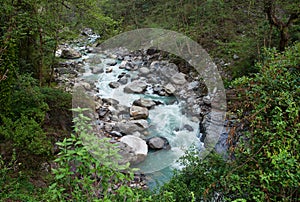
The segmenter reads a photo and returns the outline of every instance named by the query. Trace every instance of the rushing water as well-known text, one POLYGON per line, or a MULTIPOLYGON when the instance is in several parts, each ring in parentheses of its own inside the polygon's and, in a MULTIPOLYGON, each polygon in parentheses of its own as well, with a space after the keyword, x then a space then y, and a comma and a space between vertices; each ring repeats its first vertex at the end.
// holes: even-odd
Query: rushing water
POLYGON ((143 94, 126 94, 123 90, 126 85, 122 85, 115 89, 110 88, 108 83, 117 81, 120 74, 124 73, 129 74, 128 83, 130 83, 132 78, 136 78, 137 74, 136 71, 129 71, 119 68, 121 61, 111 58, 104 54, 93 54, 84 55, 84 60, 95 59, 99 62, 94 63, 88 62, 84 63, 85 74, 84 72, 81 77, 87 80, 94 81, 99 91, 98 95, 102 98, 112 98, 119 101, 120 104, 130 107, 135 99, 144 98, 159 101, 163 104, 154 107, 153 109, 149 110, 149 117, 147 120, 150 126, 148 130, 150 132, 148 137, 157 136, 162 136, 169 140, 171 148, 170 150, 161 150, 153 152, 150 151, 145 161, 136 166, 143 172, 147 174, 150 179, 149 186, 154 187, 157 182, 161 184, 166 181, 169 180, 172 175, 172 170, 175 168, 180 169, 180 165, 176 162, 180 156, 182 156, 189 147, 193 144, 202 149, 202 145, 197 137, 199 133, 199 123, 191 121, 189 117, 182 113, 182 109, 184 106, 181 101, 171 96, 160 96, 152 93, 151 88, 143 94), (104 72, 97 74, 92 74, 91 69, 92 66, 102 67, 104 72), (116 66, 108 66, 107 63, 117 61, 116 66), (110 74, 105 72, 106 68, 112 68, 112 72, 110 74), (184 128, 185 125, 189 125, 193 130, 184 128))

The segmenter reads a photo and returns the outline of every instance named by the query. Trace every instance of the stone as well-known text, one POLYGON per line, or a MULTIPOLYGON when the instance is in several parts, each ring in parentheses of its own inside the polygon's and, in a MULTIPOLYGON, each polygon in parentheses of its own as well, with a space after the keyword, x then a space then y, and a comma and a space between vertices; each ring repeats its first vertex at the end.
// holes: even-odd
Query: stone
POLYGON ((176 90, 176 88, 170 83, 168 83, 165 87, 164 85, 164 89, 166 92, 167 93, 170 95, 174 94, 176 90))
POLYGON ((104 72, 104 68, 103 65, 99 65, 91 67, 92 73, 95 74, 99 74, 104 72))
POLYGON ((103 98, 102 100, 103 102, 108 104, 109 105, 118 105, 119 103, 119 101, 115 99, 111 98, 103 98))
POLYGON ((161 74, 167 78, 168 79, 172 78, 174 75, 178 74, 178 67, 173 63, 166 63, 168 64, 164 64, 160 69, 161 74))
POLYGON ((180 72, 181 73, 176 73, 175 75, 171 77, 171 82, 174 84, 178 85, 182 85, 186 83, 187 82, 185 78, 185 74, 184 74, 180 72))
POLYGON ((81 34, 85 36, 88 36, 93 34, 93 30, 90 28, 85 28, 81 30, 81 34))
POLYGON ((234 60, 238 60, 240 57, 236 54, 234 54, 233 57, 234 60))
POLYGON ((132 106, 130 109, 130 115, 135 119, 144 119, 148 118, 149 114, 149 112, 147 108, 145 107, 136 106, 132 106))
POLYGON ((128 78, 124 77, 122 77, 117 81, 121 84, 124 85, 128 83, 128 78))
POLYGON ((114 66, 118 63, 115 61, 110 61, 106 63, 108 66, 114 66))
POLYGON ((148 50, 147 48, 146 54, 151 55, 156 54, 154 53, 159 53, 159 50, 153 48, 149 48, 148 50))
POLYGON ((147 121, 145 120, 130 120, 132 121, 120 122, 116 123, 115 126, 115 130, 128 135, 132 134, 137 131, 140 132, 145 131, 149 126, 147 121))
POLYGON ((137 164, 145 160, 147 156, 148 151, 148 147, 145 140, 142 139, 133 135, 128 135, 126 136, 122 136, 124 137, 120 138, 120 142, 121 142, 131 147, 134 154, 129 160, 130 163, 133 164, 137 164))
POLYGON ((100 108, 98 111, 98 113, 100 117, 101 118, 105 117, 108 113, 110 111, 106 108, 100 108))
POLYGON ((142 75, 146 75, 150 73, 150 72, 149 68, 145 67, 141 67, 139 70, 139 71, 142 75))
POLYGON ((124 61, 126 60, 122 61, 119 67, 121 69, 125 69, 126 65, 127 65, 128 61, 124 61))
POLYGON ((123 136, 120 132, 116 131, 111 131, 109 134, 116 137, 122 137, 123 136))
POLYGON ((78 83, 76 83, 74 87, 76 88, 77 87, 82 87, 86 90, 91 90, 91 85, 90 84, 86 82, 81 81, 78 83))
POLYGON ((145 82, 137 80, 134 81, 125 86, 124 91, 126 93, 143 93, 147 86, 147 84, 145 82))
POLYGON ((170 149, 170 145, 167 139, 166 138, 157 136, 158 137, 152 137, 148 139, 147 140, 146 142, 150 149, 156 150, 165 149, 170 149))
POLYGON ((149 109, 156 105, 156 104, 153 100, 149 100, 142 98, 139 99, 134 101, 133 104, 133 105, 143 107, 145 107, 149 109))
POLYGON ((108 69, 107 67, 105 72, 107 73, 111 73, 113 70, 113 68, 112 67, 108 67, 108 69))
POLYGON ((199 82, 197 81, 193 81, 189 83, 188 86, 188 90, 197 90, 199 87, 199 82))
POLYGON ((109 85, 109 87, 115 89, 113 88, 118 88, 120 85, 120 83, 116 82, 110 82, 109 85))
POLYGON ((130 122, 135 124, 141 128, 146 129, 150 126, 149 125, 147 121, 142 119, 138 119, 140 120, 131 120, 130 122))
POLYGON ((194 131, 193 127, 187 124, 186 124, 182 127, 185 129, 190 132, 194 131))
POLYGON ((204 104, 210 106, 211 104, 211 99, 209 95, 205 96, 204 95, 203 100, 204 104))
POLYGON ((62 50, 61 55, 60 57, 66 59, 76 59, 82 57, 82 56, 80 52, 70 48, 66 49, 64 49, 62 50))

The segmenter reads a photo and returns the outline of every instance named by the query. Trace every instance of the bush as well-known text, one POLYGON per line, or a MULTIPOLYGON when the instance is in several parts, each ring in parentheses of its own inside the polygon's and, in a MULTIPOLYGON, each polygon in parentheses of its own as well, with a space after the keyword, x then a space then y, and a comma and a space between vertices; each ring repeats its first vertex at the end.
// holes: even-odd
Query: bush
POLYGON ((187 201, 191 199, 188 193, 194 193, 197 201, 203 200, 208 201, 212 200, 237 201, 299 201, 299 195, 300 171, 299 156, 300 150, 298 141, 300 138, 299 109, 300 98, 299 83, 300 43, 296 43, 293 47, 291 47, 281 54, 275 50, 265 50, 262 61, 255 65, 259 72, 251 76, 238 78, 232 84, 240 93, 238 102, 232 103, 236 108, 235 111, 244 127, 249 129, 241 137, 232 133, 231 138, 237 142, 230 147, 231 155, 235 159, 232 161, 226 161, 217 155, 213 154, 209 155, 203 160, 193 154, 189 155, 182 160, 183 165, 187 166, 182 170, 178 172, 170 182, 164 185, 162 191, 166 190, 172 192, 176 201, 187 201))
POLYGON ((100 138, 91 133, 91 126, 89 123, 90 119, 82 114, 85 109, 77 109, 73 111, 80 113, 74 120, 75 125, 74 130, 76 133, 69 138, 65 138, 62 142, 57 143, 60 149, 58 156, 54 161, 57 165, 57 168, 53 169, 54 181, 49 188, 48 194, 52 201, 67 201, 71 200, 80 201, 136 201, 140 197, 128 185, 129 181, 132 180, 133 174, 129 168, 129 164, 125 165, 119 165, 117 161, 121 158, 115 145, 111 144, 107 138, 100 138), (129 174, 124 174, 125 172, 129 174))

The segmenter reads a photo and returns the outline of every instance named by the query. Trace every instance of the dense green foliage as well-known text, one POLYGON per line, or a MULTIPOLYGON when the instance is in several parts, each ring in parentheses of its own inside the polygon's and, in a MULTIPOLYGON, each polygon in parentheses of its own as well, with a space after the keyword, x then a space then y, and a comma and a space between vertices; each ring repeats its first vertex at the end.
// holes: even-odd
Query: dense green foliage
POLYGON ((187 201, 191 198, 186 194, 193 191, 197 199, 209 200, 215 197, 219 199, 231 201, 235 200, 264 201, 291 201, 299 199, 300 167, 299 149, 300 127, 299 121, 300 97, 299 85, 300 43, 296 44, 282 53, 279 53, 275 50, 265 50, 263 61, 257 63, 258 73, 251 76, 236 79, 231 83, 238 89, 244 89, 244 94, 240 94, 240 103, 234 103, 237 107, 236 112, 242 123, 250 123, 245 125, 248 129, 242 137, 231 136, 237 143, 230 148, 231 154, 234 158, 225 162, 219 155, 210 154, 204 161, 192 153, 182 159, 183 164, 186 166, 181 172, 177 173, 170 183, 164 186, 163 190, 173 191, 177 201, 187 201))
MULTIPOLYGON (((254 65, 256 58, 262 47, 279 47, 281 37, 280 32, 266 17, 266 11, 265 7, 267 0, 254 1, 250 0, 246 1, 234 0, 229 1, 219 0, 188 0, 176 1, 154 0, 149 1, 141 0, 133 0, 124 2, 116 0, 105 1, 103 6, 105 13, 115 19, 123 19, 123 26, 125 30, 148 27, 161 28, 177 31, 185 34, 203 46, 218 63, 221 60, 223 71, 230 72, 231 76, 235 77, 256 71, 254 65), (233 59, 235 54, 239 58, 233 59)), ((282 23, 287 23, 290 15, 298 13, 298 18, 289 24, 288 39, 287 44, 291 45, 293 41, 299 40, 299 32, 300 28, 299 19, 299 4, 294 1, 286 1, 272 0, 273 4, 272 11, 282 23)))

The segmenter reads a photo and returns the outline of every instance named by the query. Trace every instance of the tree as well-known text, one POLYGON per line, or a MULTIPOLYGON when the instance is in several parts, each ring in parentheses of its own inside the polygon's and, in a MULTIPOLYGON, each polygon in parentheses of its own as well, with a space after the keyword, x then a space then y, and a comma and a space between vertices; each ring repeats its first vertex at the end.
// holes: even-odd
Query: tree
POLYGON ((299 2, 298 3, 293 1, 292 2, 288 1, 284 1, 290 5, 288 6, 281 1, 276 3, 276 0, 265 0, 265 12, 267 15, 269 21, 270 27, 271 30, 274 25, 280 32, 280 37, 279 50, 282 51, 287 47, 289 40, 289 30, 290 26, 298 20, 299 20, 300 15, 299 2), (281 15, 280 17, 277 15, 281 15))

